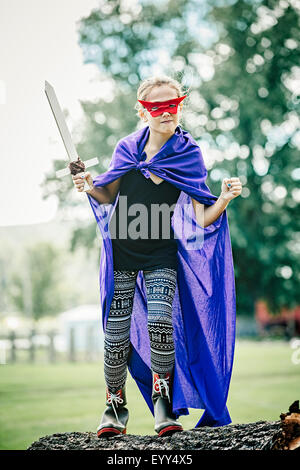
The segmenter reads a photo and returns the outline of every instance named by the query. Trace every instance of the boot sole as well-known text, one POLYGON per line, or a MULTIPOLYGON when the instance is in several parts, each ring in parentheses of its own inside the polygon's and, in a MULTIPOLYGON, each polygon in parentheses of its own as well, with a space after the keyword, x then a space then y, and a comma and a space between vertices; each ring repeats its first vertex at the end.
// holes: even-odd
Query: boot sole
POLYGON ((170 426, 163 428, 158 434, 159 438, 160 437, 164 435, 169 435, 176 432, 183 431, 183 428, 180 426, 170 426))
POLYGON ((108 428, 103 428, 98 431, 97 432, 97 436, 100 437, 110 437, 116 435, 122 434, 126 434, 126 428, 122 431, 112 427, 106 427, 108 428))

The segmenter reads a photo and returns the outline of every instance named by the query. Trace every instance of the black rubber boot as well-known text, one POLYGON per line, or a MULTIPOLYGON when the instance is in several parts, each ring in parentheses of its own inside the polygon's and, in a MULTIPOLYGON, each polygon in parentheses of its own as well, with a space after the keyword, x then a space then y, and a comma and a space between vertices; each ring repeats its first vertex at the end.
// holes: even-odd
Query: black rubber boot
POLYGON ((158 436, 165 436, 183 430, 181 423, 177 421, 176 417, 172 411, 172 377, 170 373, 160 374, 153 372, 153 380, 152 399, 154 407, 155 426, 155 430, 158 434, 158 436))
POLYGON ((129 412, 125 405, 127 404, 125 386, 114 393, 109 392, 108 388, 106 388, 106 403, 107 407, 102 416, 100 424, 97 429, 97 434, 99 438, 113 436, 119 434, 126 434, 126 427, 129 417, 129 412))

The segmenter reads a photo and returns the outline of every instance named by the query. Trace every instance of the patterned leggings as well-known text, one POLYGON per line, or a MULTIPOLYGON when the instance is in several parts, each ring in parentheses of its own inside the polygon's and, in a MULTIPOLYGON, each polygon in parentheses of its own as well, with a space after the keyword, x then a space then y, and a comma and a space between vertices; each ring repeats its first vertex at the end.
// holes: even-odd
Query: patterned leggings
MULTIPOLYGON (((127 374, 127 363, 130 346, 130 326, 136 280, 138 271, 114 270, 114 276, 115 290, 106 326, 104 345, 104 372, 106 384, 110 392, 114 393, 125 385, 127 374)), ((154 372, 159 373, 171 372, 174 365, 175 355, 173 336, 172 313, 172 304, 175 292, 177 275, 176 269, 170 268, 158 268, 151 271, 147 270, 143 271, 147 293, 148 329, 151 351, 151 367, 154 372)))

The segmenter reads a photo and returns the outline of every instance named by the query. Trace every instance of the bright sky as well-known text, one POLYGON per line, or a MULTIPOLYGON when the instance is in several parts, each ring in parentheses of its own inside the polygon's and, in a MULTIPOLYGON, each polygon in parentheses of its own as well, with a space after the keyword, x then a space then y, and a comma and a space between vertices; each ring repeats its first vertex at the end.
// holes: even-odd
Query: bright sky
POLYGON ((2 180, 0 188, 0 225, 19 225, 50 221, 55 216, 57 205, 55 197, 43 202, 41 195, 42 191, 40 185, 44 178, 45 173, 51 169, 53 159, 67 157, 44 91, 44 83, 47 79, 54 87, 61 105, 71 113, 73 124, 81 117, 80 99, 91 99, 97 95, 99 84, 93 83, 93 78, 97 77, 98 71, 95 65, 89 64, 84 65, 81 49, 78 44, 77 21, 81 18, 89 15, 90 11, 98 6, 99 0, 1 0, 0 8, 0 157, 2 164, 2 180))

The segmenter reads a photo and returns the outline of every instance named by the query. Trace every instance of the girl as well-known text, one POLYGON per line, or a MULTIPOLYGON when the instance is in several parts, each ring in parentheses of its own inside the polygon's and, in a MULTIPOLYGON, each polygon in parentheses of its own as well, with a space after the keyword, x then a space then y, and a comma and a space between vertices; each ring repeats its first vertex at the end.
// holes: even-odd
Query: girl
MULTIPOLYGON (((234 328, 234 294, 230 242, 225 211, 229 201, 241 194, 241 183, 238 177, 223 180, 219 199, 212 195, 205 183, 206 172, 199 147, 190 135, 179 126, 184 98, 180 83, 169 77, 150 77, 142 82, 137 92, 136 110, 145 127, 118 142, 108 171, 94 180, 88 171, 84 176, 93 188, 86 193, 103 236, 104 244, 101 257, 100 286, 105 336, 104 349, 104 370, 106 385, 106 407, 97 431, 99 437, 125 433, 129 415, 126 397, 126 379, 128 366, 155 418, 155 431, 161 436, 184 430, 177 419, 180 414, 188 414, 187 406, 206 409, 200 425, 212 425, 231 421, 225 405, 232 365, 234 328), (202 268, 208 259, 205 250, 215 256, 219 249, 217 264, 223 263, 222 270, 215 265, 215 280, 229 303, 221 306, 214 293, 209 295, 197 273, 203 268, 203 280, 211 267, 202 268), (175 221, 187 221, 188 227, 194 223, 210 241, 190 249, 189 238, 175 236, 175 221), (194 208, 191 218, 175 212, 177 207, 183 208, 183 198, 194 208), (154 217, 154 207, 164 206, 162 225, 154 217), (214 323, 219 322, 223 331, 212 330, 207 318, 214 323), (196 301, 189 305, 194 294, 199 297, 201 313, 196 301), (142 217, 134 218, 137 205, 142 217), (228 338, 220 338, 220 334, 224 335, 224 323, 228 338), (215 398, 210 398, 212 387, 215 391, 215 398), (204 303, 207 299, 212 303, 208 308, 204 303), (107 218, 107 205, 111 209, 107 218), (222 383, 214 383, 215 377, 222 383), (228 365, 224 366, 225 354, 228 365), (225 280, 226 265, 228 273, 225 280), (124 228, 128 230, 124 237, 124 228)), ((78 191, 83 191, 84 180, 75 175, 73 179, 78 191)))

